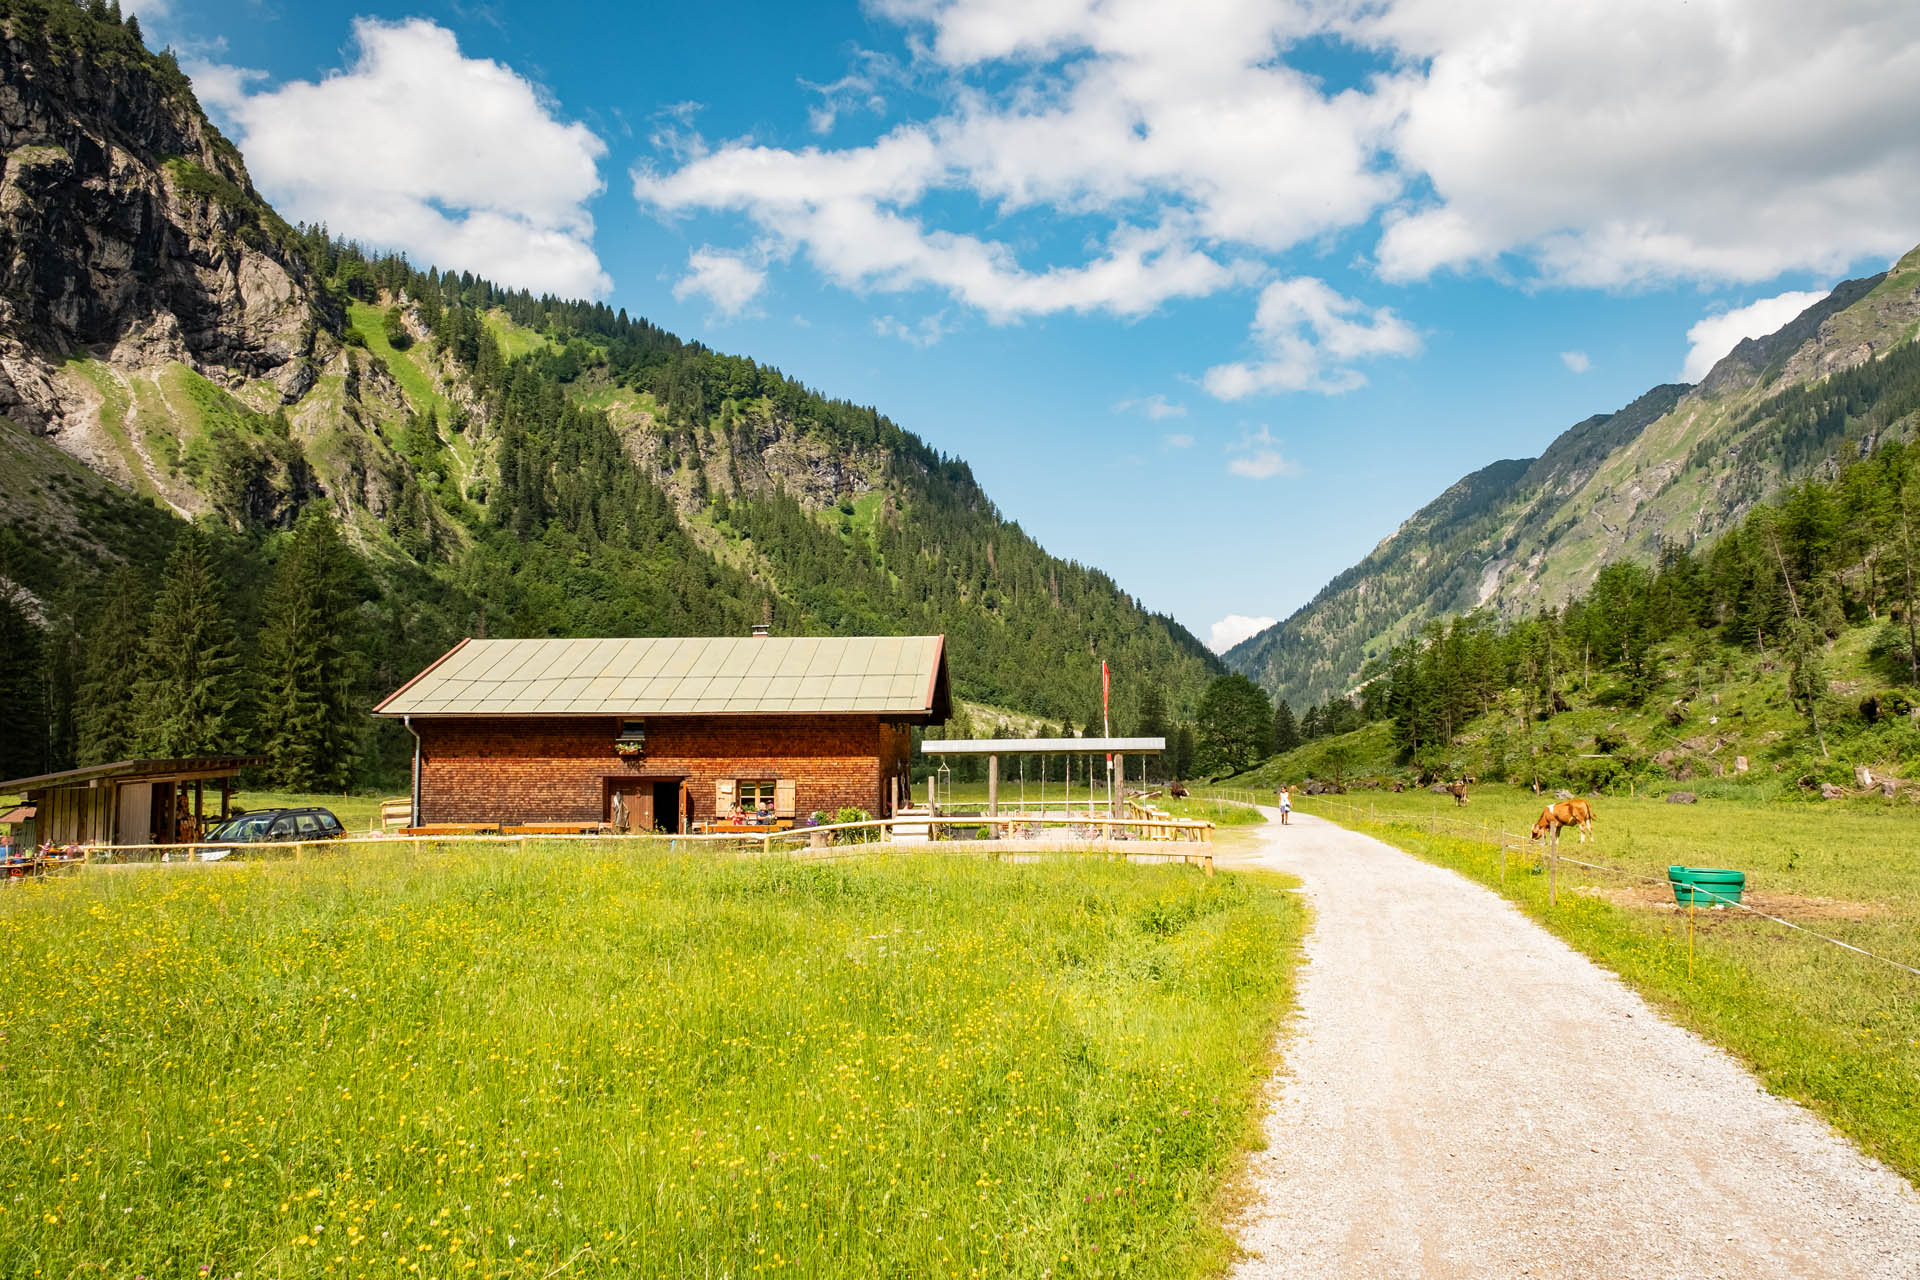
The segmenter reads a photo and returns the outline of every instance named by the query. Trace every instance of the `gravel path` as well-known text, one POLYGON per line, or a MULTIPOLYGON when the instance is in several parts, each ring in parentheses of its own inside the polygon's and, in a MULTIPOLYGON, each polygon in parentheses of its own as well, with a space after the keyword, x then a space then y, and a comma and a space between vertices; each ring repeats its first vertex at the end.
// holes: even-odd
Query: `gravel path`
POLYGON ((1269 867, 1299 876, 1317 917, 1299 979, 1300 1017, 1289 1030, 1265 1132, 1268 1147, 1251 1161, 1252 1202, 1236 1231, 1248 1255, 1235 1280, 1428 1276, 1920 1278, 1920 1196, 1899 1176, 1861 1154, 1800 1106, 1768 1094, 1730 1056, 1661 1018, 1611 974, 1585 959, 1487 890, 1363 835, 1296 813, 1291 827, 1268 826, 1258 847, 1222 864, 1269 867))

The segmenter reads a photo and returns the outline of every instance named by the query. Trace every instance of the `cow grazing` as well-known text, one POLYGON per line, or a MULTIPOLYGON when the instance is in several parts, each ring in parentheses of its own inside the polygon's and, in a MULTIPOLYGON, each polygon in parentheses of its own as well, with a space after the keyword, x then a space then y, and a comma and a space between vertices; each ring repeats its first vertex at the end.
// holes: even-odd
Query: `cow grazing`
POLYGON ((1588 801, 1576 798, 1556 802, 1546 807, 1531 831, 1531 838, 1537 840, 1568 827, 1578 827, 1580 834, 1580 842, 1584 844, 1592 830, 1593 813, 1588 801))
POLYGON ((1468 802, 1468 784, 1464 781, 1446 784, 1445 791, 1455 799, 1457 807, 1464 807, 1468 802))

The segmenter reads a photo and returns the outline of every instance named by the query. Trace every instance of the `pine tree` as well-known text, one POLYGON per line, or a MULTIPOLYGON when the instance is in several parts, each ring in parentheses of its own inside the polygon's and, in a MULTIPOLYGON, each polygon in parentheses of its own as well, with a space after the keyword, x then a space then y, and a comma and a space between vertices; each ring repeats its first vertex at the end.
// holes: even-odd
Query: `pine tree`
POLYGON ((198 525, 189 525, 168 558, 141 650, 135 702, 140 719, 136 740, 142 752, 160 759, 235 752, 245 745, 241 714, 242 676, 232 625, 214 566, 210 538, 198 525))
POLYGON ((46 772, 46 723, 42 674, 42 637, 22 599, 10 588, 0 589, 0 777, 13 778, 46 772))
POLYGON ((1135 715, 1135 735, 1145 737, 1167 737, 1170 729, 1164 696, 1157 685, 1148 684, 1142 689, 1135 715))
POLYGON ((134 675, 139 670, 144 619, 148 611, 145 585, 137 573, 124 567, 110 581, 106 598, 84 638, 78 696, 77 763, 83 766, 124 760, 136 754, 137 730, 134 697, 134 675))
POLYGON ((352 625, 354 602, 350 586, 350 555, 330 514, 316 507, 303 516, 277 568, 268 592, 256 670, 262 742, 270 776, 277 785, 296 791, 343 791, 351 774, 357 745, 354 697, 358 665, 352 625))
POLYGON ((1287 699, 1282 699, 1276 708, 1273 729, 1273 749, 1277 754, 1290 751, 1301 745, 1302 737, 1291 706, 1287 699))
POLYGON ((1171 738, 1169 757, 1169 770, 1173 779, 1178 780, 1191 775, 1194 767, 1196 750, 1194 729, 1191 724, 1183 723, 1177 726, 1171 738))

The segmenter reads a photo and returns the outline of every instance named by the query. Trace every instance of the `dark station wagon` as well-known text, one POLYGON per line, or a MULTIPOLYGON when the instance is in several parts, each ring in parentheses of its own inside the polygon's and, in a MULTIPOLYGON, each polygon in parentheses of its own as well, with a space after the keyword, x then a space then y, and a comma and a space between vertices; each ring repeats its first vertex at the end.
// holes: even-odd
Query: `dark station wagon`
MULTIPOLYGON (((322 807, 257 810, 235 816, 211 830, 203 838, 203 844, 237 846, 247 844, 304 842, 336 839, 346 834, 343 826, 332 812, 322 807)), ((200 860, 217 862, 236 851, 234 847, 212 847, 199 850, 200 860)))

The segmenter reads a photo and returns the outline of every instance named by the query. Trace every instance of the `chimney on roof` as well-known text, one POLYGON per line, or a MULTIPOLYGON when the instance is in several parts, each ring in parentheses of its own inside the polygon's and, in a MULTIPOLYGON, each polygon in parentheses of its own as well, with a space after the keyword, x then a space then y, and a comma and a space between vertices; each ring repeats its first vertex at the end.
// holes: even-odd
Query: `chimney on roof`
POLYGON ((754 638, 767 638, 770 634, 770 625, 766 623, 757 623, 752 625, 751 634, 754 638))

